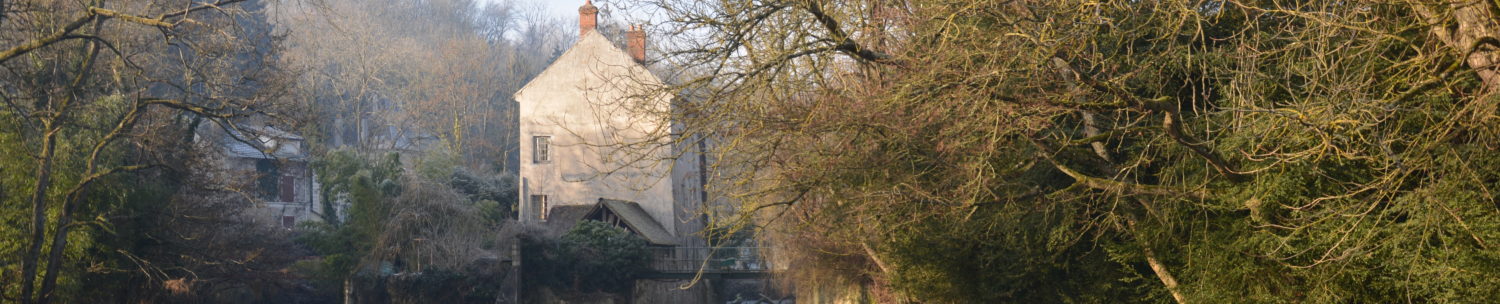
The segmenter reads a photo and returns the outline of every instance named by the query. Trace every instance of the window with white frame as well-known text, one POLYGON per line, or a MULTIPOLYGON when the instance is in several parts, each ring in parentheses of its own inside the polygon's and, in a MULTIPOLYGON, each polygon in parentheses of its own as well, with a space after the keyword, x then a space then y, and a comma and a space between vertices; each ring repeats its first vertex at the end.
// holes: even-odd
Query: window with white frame
POLYGON ((534 136, 533 141, 533 157, 534 163, 546 163, 550 161, 550 136, 534 136))

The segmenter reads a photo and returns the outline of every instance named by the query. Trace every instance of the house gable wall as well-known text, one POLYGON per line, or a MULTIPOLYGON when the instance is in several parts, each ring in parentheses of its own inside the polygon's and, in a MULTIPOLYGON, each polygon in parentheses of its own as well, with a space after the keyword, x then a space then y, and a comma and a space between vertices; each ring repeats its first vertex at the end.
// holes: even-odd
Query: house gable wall
POLYGON ((664 83, 595 30, 591 31, 536 78, 516 93, 515 98, 519 104, 520 136, 521 217, 523 221, 539 219, 541 210, 531 202, 532 195, 546 195, 548 206, 559 206, 591 204, 602 198, 637 202, 654 219, 671 231, 676 220, 673 197, 672 155, 668 115, 670 96, 652 94, 664 83), (548 160, 540 163, 536 161, 534 136, 549 136, 548 160))

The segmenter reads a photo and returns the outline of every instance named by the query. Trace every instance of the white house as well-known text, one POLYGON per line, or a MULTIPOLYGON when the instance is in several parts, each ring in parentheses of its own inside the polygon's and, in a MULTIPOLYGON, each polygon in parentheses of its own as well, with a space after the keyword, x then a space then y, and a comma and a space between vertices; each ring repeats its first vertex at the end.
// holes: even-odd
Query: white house
POLYGON ((643 237, 652 252, 651 273, 637 279, 631 293, 632 303, 721 303, 744 295, 735 291, 755 290, 755 294, 767 294, 770 285, 761 277, 769 268, 760 260, 758 248, 710 248, 701 234, 707 221, 704 164, 709 161, 703 152, 711 144, 679 137, 681 128, 672 118, 673 105, 682 102, 666 91, 667 84, 644 65, 646 58, 645 30, 633 26, 626 34, 625 48, 618 47, 596 29, 598 9, 588 2, 580 10, 580 40, 514 96, 518 103, 520 150, 519 182, 520 221, 545 227, 552 233, 561 233, 581 220, 595 220, 609 223, 643 237), (699 270, 717 275, 698 284, 699 270), (751 286, 728 290, 716 295, 715 286, 751 286))
POLYGON ((698 179, 698 159, 689 145, 679 144, 672 133, 673 126, 669 114, 673 96, 664 92, 665 83, 645 67, 645 32, 640 28, 632 28, 627 34, 628 50, 619 48, 596 29, 598 9, 590 3, 580 8, 580 36, 577 43, 513 96, 519 104, 520 160, 520 217, 522 222, 546 222, 554 207, 598 204, 602 199, 635 203, 654 223, 629 223, 632 228, 638 225, 658 225, 681 245, 697 242, 694 235, 702 226, 697 210, 703 189, 698 179))
POLYGON ((277 227, 290 228, 303 221, 322 221, 320 198, 317 191, 319 187, 314 170, 310 167, 308 154, 302 137, 270 126, 256 126, 252 124, 235 131, 213 127, 206 128, 218 132, 200 132, 201 136, 211 139, 222 154, 221 164, 229 176, 223 177, 231 180, 248 181, 247 195, 259 202, 244 214, 254 221, 277 227))

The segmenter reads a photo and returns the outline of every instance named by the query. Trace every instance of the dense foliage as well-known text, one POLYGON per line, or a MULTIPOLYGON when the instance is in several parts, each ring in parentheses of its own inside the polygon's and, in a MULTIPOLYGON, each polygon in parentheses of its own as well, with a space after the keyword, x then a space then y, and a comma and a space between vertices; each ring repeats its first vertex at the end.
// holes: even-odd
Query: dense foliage
POLYGON ((341 290, 343 284, 375 246, 375 241, 389 216, 392 207, 389 198, 397 195, 402 189, 400 185, 403 171, 398 153, 387 154, 372 161, 352 151, 342 150, 330 154, 312 164, 319 174, 325 221, 305 223, 298 240, 316 252, 321 258, 317 260, 302 262, 300 267, 314 279, 321 289, 330 291, 341 290), (349 206, 342 212, 347 219, 341 219, 339 206, 349 206))
POLYGON ((448 156, 435 153, 416 161, 416 171, 449 172, 440 176, 463 176, 467 182, 444 184, 405 170, 399 154, 364 155, 351 150, 335 150, 316 162, 323 193, 331 210, 330 220, 305 223, 299 230, 298 242, 312 249, 318 258, 299 262, 296 270, 310 277, 324 298, 335 301, 346 287, 359 291, 354 295, 361 301, 382 301, 411 302, 432 288, 463 286, 465 291, 445 295, 469 300, 483 298, 493 301, 499 286, 499 281, 482 281, 483 278, 501 277, 504 271, 494 264, 498 246, 495 239, 505 215, 498 215, 490 208, 504 208, 489 200, 500 194, 483 191, 507 187, 493 182, 500 179, 471 176, 457 168, 455 162, 442 161, 448 156), (462 192, 475 191, 466 197, 462 192))
POLYGON ((116 301, 210 301, 220 291, 241 293, 246 301, 272 300, 265 294, 288 290, 275 270, 286 265, 293 250, 286 240, 258 239, 275 233, 237 216, 250 202, 235 194, 246 185, 222 179, 227 176, 196 132, 207 129, 235 129, 238 121, 254 116, 296 127, 296 106, 285 101, 287 71, 265 63, 276 58, 278 50, 262 5, 240 1, 135 1, 129 2, 29 0, 0 2, 0 95, 0 301, 28 303, 116 301))
POLYGON ((752 213, 717 221, 719 226, 761 230, 790 264, 792 285, 809 292, 859 290, 877 300, 957 303, 1032 302, 1499 302, 1500 213, 1494 190, 1500 188, 1500 94, 1494 66, 1500 47, 1488 36, 1500 21, 1494 2, 1208 1, 871 1, 715 1, 704 6, 675 1, 648 1, 671 17, 672 32, 685 33, 668 60, 693 67, 674 90, 688 93, 685 133, 712 137, 718 143, 716 191, 752 213), (870 288, 837 288, 842 283, 870 288))
MULTIPOLYGON (((712 244, 732 244, 738 236, 757 235, 805 302, 850 299, 884 302, 993 303, 1207 302, 1298 303, 1500 303, 1500 192, 1500 4, 1494 1, 1177 0, 1171 1, 1009 0, 637 0, 599 2, 608 11, 649 9, 664 57, 651 59, 679 99, 673 135, 705 150, 711 196, 706 210, 712 244)), ((0 277, 0 302, 338 302, 347 288, 358 301, 490 302, 501 295, 498 232, 515 211, 516 179, 496 173, 514 167, 517 136, 510 93, 543 68, 571 40, 558 23, 530 16, 506 0, 483 6, 468 0, 290 1, 268 10, 260 1, 104 1, 0 0, 0 277), (290 230, 266 226, 245 216, 277 183, 225 170, 209 130, 235 131, 251 121, 306 135, 319 177, 323 219, 290 230)), ((528 284, 581 293, 625 291, 649 260, 646 242, 606 223, 585 221, 559 239, 529 238, 522 243, 528 284)))
MULTIPOLYGON (((308 302, 303 276, 312 277, 324 295, 337 293, 345 276, 372 253, 394 256, 414 254, 382 248, 443 248, 414 260, 451 262, 478 255, 476 247, 495 245, 493 240, 431 238, 459 245, 411 246, 391 237, 418 235, 489 235, 512 210, 506 180, 495 176, 512 162, 504 135, 514 121, 504 118, 505 96, 537 70, 565 39, 552 19, 527 19, 514 1, 391 1, 372 3, 351 1, 187 0, 111 1, 0 0, 0 98, 0 302, 42 303, 57 302, 308 302), (278 189, 278 170, 263 174, 239 169, 224 145, 228 137, 250 146, 266 125, 308 141, 291 153, 319 157, 333 149, 326 145, 341 132, 351 109, 334 106, 349 103, 403 104, 409 112, 388 114, 424 131, 401 140, 441 137, 471 153, 458 161, 475 170, 453 184, 463 195, 443 186, 457 170, 442 166, 442 178, 403 179, 399 161, 364 159, 379 149, 418 150, 413 146, 357 145, 359 152, 331 153, 319 169, 332 171, 320 210, 324 224, 314 224, 300 245, 264 211, 278 189), (374 98, 327 92, 346 88, 320 80, 350 79, 347 62, 349 48, 310 46, 309 39, 386 37, 350 34, 349 30, 411 29, 405 36, 434 44, 404 43, 401 55, 416 60, 399 72, 380 74, 382 83, 359 82, 360 90, 385 94, 374 98), (388 18, 379 29, 350 9, 443 18, 388 18), (448 120, 453 112, 423 112, 453 105, 468 106, 459 114, 483 117, 448 120), (422 221, 434 214, 461 214, 452 226, 422 221), (288 271, 292 262, 310 254, 327 254, 302 265, 305 272, 288 271), (401 80, 433 79, 420 85, 395 80, 402 71, 401 80), (512 68, 489 68, 488 61, 504 62, 512 68), (485 102, 458 105, 456 100, 485 102)), ((355 118, 361 141, 393 129, 355 118)), ((389 44, 364 49, 398 49, 389 44)), ((269 168, 282 159, 259 162, 269 168)))
POLYGON ((548 287, 556 291, 571 291, 575 293, 608 292, 624 295, 630 290, 637 275, 645 271, 651 257, 645 241, 621 228, 599 221, 583 220, 557 240, 538 236, 526 236, 523 240, 523 275, 530 286, 548 287))
POLYGON ((511 175, 488 176, 478 175, 468 171, 460 169, 453 172, 447 184, 474 203, 481 217, 491 226, 498 227, 507 219, 515 219, 518 201, 518 193, 515 176, 511 175))

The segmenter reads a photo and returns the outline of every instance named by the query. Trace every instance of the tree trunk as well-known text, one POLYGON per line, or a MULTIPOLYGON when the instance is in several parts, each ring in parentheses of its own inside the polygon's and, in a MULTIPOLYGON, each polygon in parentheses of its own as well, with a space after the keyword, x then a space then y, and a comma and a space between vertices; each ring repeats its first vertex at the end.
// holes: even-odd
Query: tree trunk
POLYGON ((1454 19, 1458 22, 1458 27, 1453 36, 1457 44, 1451 46, 1465 53, 1467 65, 1477 73, 1489 91, 1500 87, 1500 73, 1495 65, 1500 62, 1500 41, 1496 40, 1495 34, 1500 32, 1500 26, 1497 22, 1494 10, 1494 4, 1489 1, 1472 1, 1452 3, 1454 19))
MULTIPOLYGON (((63 268, 61 264, 67 241, 67 231, 70 227, 72 215, 80 196, 90 182, 96 169, 99 152, 119 135, 124 127, 133 123, 134 119, 141 109, 138 103, 126 116, 121 118, 120 125, 103 138, 93 150, 87 163, 83 179, 79 181, 79 188, 64 197, 61 214, 55 226, 52 246, 49 252, 48 262, 36 303, 43 304, 49 303, 58 277, 63 268)), ((86 47, 87 54, 77 77, 69 86, 70 90, 75 89, 88 74, 88 70, 96 60, 99 50, 99 45, 95 42, 89 42, 86 47)), ((93 27, 93 32, 99 32, 102 21, 96 20, 93 27)), ((54 123, 62 117, 53 118, 54 123)))
POLYGON ((1467 66, 1472 69, 1483 83, 1487 90, 1494 90, 1500 87, 1500 68, 1495 65, 1500 62, 1500 42, 1495 35, 1500 32, 1500 20, 1496 19, 1495 4, 1488 1, 1476 0, 1459 0, 1448 3, 1451 16, 1445 15, 1431 9, 1427 4, 1415 2, 1410 5, 1432 26, 1431 31, 1438 39, 1463 56, 1467 66), (1451 18, 1452 23, 1447 22, 1447 18, 1451 18))
POLYGON ((893 272, 891 268, 879 258, 875 251, 871 247, 868 242, 860 242, 861 247, 878 268, 879 268, 884 275, 893 276, 893 272))
POLYGON ((1178 304, 1186 304, 1188 302, 1178 288, 1178 283, 1175 278, 1168 270, 1165 265, 1158 260, 1152 250, 1148 247, 1143 250, 1149 265, 1176 301, 1178 304))
POLYGON ((33 304, 33 295, 41 247, 46 231, 46 197, 51 184, 51 168, 55 151, 55 143, 58 130, 53 125, 53 120, 44 124, 46 132, 42 139, 42 150, 38 158, 39 165, 37 171, 37 183, 33 193, 32 202, 33 208, 31 241, 23 259, 21 303, 26 304, 33 304))
MULTIPOLYGON (((1178 304, 1185 304, 1189 303, 1184 295, 1180 291, 1178 282, 1168 269, 1165 264, 1160 261, 1152 248, 1150 243, 1142 240, 1142 230, 1138 229, 1133 219, 1127 219, 1125 222, 1128 228, 1142 247, 1143 253, 1149 266, 1178 304)), ((1144 201, 1140 201, 1143 207, 1150 208, 1144 201)))
POLYGON ((67 231, 70 227, 73 210, 77 204, 70 201, 65 201, 62 213, 55 224, 55 229, 52 243, 50 248, 46 272, 44 273, 41 287, 36 304, 46 304, 50 302, 50 296, 55 286, 62 267, 61 263, 67 243, 67 231))
POLYGON ((355 303, 353 286, 352 281, 352 277, 344 279, 343 289, 344 301, 345 304, 351 304, 355 303))
MULTIPOLYGON (((1085 111, 1080 111, 1084 120, 1085 126, 1084 130, 1087 137, 1093 137, 1101 135, 1094 113, 1091 111, 1083 110, 1085 111)), ((1106 147, 1102 141, 1093 141, 1089 143, 1098 157, 1113 165, 1114 161, 1106 147)))

